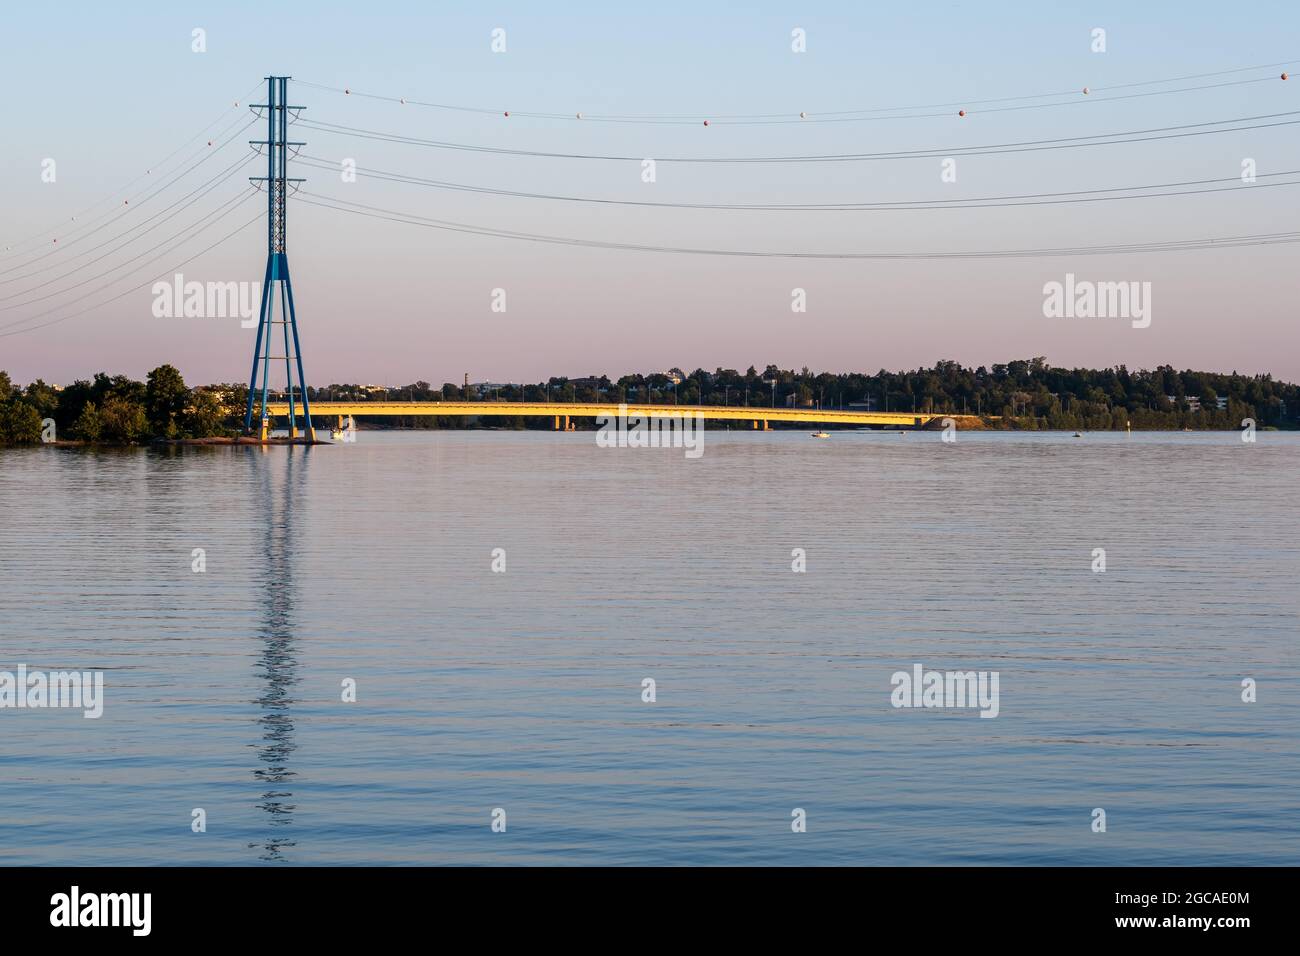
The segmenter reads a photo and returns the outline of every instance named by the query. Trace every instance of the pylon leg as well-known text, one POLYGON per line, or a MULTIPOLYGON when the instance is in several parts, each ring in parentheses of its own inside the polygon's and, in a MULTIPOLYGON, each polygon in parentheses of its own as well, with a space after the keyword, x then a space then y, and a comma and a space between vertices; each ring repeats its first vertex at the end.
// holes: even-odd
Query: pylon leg
POLYGON ((288 404, 289 434, 291 439, 297 438, 297 433, 292 370, 290 362, 289 334, 290 322, 290 316, 287 304, 286 291, 288 282, 287 277, 281 284, 281 298, 282 310, 285 363, 286 391, 286 396, 288 404))
POLYGON ((251 434, 253 407, 256 390, 257 373, 264 330, 269 334, 269 329, 266 324, 267 317, 268 299, 272 280, 271 261, 268 255, 260 307, 258 328, 255 346, 253 353, 253 364, 248 393, 244 429, 246 434, 251 434))

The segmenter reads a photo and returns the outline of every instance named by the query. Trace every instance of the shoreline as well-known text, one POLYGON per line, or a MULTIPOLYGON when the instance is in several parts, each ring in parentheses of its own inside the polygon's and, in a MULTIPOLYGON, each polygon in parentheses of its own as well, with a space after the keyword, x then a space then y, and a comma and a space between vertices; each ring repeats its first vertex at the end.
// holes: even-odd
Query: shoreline
MULTIPOLYGON (((206 447, 331 446, 342 442, 318 439, 314 441, 301 437, 274 436, 265 440, 250 436, 212 436, 197 438, 158 439, 140 442, 94 442, 79 440, 56 440, 22 445, 0 446, 0 451, 6 448, 45 447, 64 449, 92 448, 206 447)), ((1241 429, 1206 428, 1202 429, 1173 428, 1117 429, 1064 429, 959 425, 959 431, 981 431, 993 433, 1023 433, 1085 436, 1089 434, 1241 434, 1241 429)), ((358 431, 411 433, 416 432, 474 432, 517 433, 532 431, 550 433, 551 429, 508 428, 478 425, 456 428, 424 428, 378 425, 358 431)), ((899 434, 942 431, 942 426, 936 422, 924 426, 899 429, 822 425, 822 429, 833 433, 847 434, 864 433, 899 434)), ((1257 431, 1276 433, 1292 433, 1300 429, 1281 429, 1274 426, 1262 426, 1257 431)), ((706 430, 750 434, 752 430, 743 428, 715 428, 706 430)), ((768 429, 769 433, 774 431, 797 433, 804 431, 802 426, 768 429)), ((577 427, 569 431, 597 433, 599 427, 577 427)))

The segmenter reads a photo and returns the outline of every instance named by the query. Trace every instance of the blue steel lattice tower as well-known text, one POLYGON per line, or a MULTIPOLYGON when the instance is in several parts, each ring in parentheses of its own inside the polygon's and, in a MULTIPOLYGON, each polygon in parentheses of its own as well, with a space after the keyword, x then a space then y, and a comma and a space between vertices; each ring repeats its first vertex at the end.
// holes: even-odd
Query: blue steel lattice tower
POLYGON ((260 435, 264 441, 269 433, 268 399, 271 361, 284 360, 285 390, 288 407, 288 433, 291 439, 298 438, 295 392, 294 369, 298 375, 296 389, 301 403, 304 435, 308 441, 315 441, 304 374, 286 250, 286 202, 289 184, 303 181, 287 177, 288 148, 305 144, 286 141, 290 110, 295 115, 305 107, 288 105, 287 89, 288 77, 268 76, 268 103, 250 105, 254 109, 265 109, 267 113, 267 139, 250 143, 266 147, 268 161, 266 177, 249 177, 252 182, 264 182, 268 198, 268 255, 260 309, 260 316, 250 379, 244 429, 246 434, 252 434, 254 403, 258 390, 259 364, 261 372, 260 397, 260 435), (283 355, 272 355, 273 325, 282 327, 283 355), (281 320, 274 319, 277 282, 281 305, 281 320))

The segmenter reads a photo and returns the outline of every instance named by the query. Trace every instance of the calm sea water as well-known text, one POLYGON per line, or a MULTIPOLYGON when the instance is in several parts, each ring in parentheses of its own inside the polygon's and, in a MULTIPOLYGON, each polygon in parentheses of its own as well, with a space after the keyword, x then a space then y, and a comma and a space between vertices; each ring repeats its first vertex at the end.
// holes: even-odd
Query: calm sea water
POLYGON ((816 442, 804 432, 709 432, 699 461, 669 449, 597 449, 592 433, 360 433, 357 444, 328 447, 0 451, 0 669, 103 669, 106 703, 99 721, 68 710, 0 710, 0 862, 7 864, 709 863, 714 864, 1292 864, 1300 862, 1300 601, 1297 597, 1300 436, 1263 432, 1252 446, 1233 434, 964 434, 947 446, 933 433, 840 433, 816 442), (940 670, 998 670, 1001 714, 891 708, 890 675, 918 663, 940 670), (1244 677, 1258 681, 1258 702, 1241 702, 1244 677), (1107 833, 1090 831, 1094 807, 1107 810, 1107 833), (206 810, 207 832, 191 833, 191 809, 206 810), (794 807, 807 811, 807 833, 790 831, 794 807), (807 573, 791 572, 794 548, 806 550, 807 573), (506 810, 507 832, 491 831, 493 808, 506 810), (1106 549, 1107 572, 1093 573, 1093 548, 1106 549), (655 679, 657 701, 642 702, 642 679, 655 679), (357 702, 340 700, 344 679, 356 680, 357 702), (192 571, 193 549, 205 549, 206 573, 192 571), (505 549, 506 573, 491 571, 495 548, 505 549))

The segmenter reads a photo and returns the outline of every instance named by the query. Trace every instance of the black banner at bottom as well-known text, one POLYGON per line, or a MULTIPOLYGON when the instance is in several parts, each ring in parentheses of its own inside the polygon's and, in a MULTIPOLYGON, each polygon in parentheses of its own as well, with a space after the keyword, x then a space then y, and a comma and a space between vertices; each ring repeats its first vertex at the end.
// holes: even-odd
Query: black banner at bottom
POLYGON ((1281 933, 1291 920, 1282 913, 1295 888, 1295 869, 1162 868, 1158 869, 971 868, 951 869, 904 868, 603 870, 282 868, 40 868, 0 870, 0 912, 7 942, 38 936, 77 936, 77 941, 251 942, 273 929, 280 939, 327 937, 335 944, 437 927, 486 939, 537 938, 565 924, 564 938, 615 941, 609 930, 643 939, 686 920, 703 933, 766 937, 782 928, 815 936, 840 928, 878 940, 921 943, 929 934, 969 928, 966 942, 1089 938, 1185 942, 1194 937, 1222 945, 1281 933))

